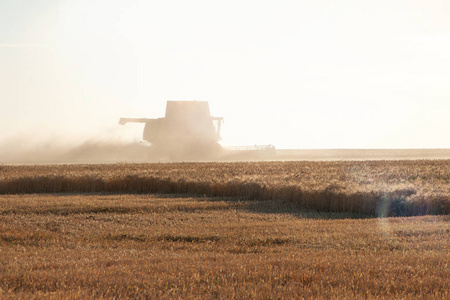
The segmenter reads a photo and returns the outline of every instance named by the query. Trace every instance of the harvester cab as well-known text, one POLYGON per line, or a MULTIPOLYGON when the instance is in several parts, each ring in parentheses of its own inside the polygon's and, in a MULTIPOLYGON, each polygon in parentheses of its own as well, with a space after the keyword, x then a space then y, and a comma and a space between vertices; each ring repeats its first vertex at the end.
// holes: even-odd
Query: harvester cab
POLYGON ((156 119, 138 118, 121 118, 118 123, 124 125, 129 122, 145 123, 143 135, 143 139, 151 144, 152 149, 159 155, 166 155, 172 159, 209 159, 218 155, 221 149, 219 142, 221 125, 223 121, 223 117, 213 117, 210 115, 209 104, 205 101, 167 101, 165 117, 156 119))

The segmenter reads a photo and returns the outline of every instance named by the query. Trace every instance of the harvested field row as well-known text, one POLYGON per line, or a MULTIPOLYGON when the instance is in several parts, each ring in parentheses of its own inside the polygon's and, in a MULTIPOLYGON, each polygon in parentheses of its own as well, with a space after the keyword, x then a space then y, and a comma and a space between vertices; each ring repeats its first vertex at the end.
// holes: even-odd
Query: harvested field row
POLYGON ((335 214, 299 211, 287 203, 278 201, 239 201, 232 199, 184 197, 174 198, 140 195, 0 195, 0 299, 65 298, 79 299, 118 298, 266 298, 282 299, 303 298, 394 298, 447 299, 449 295, 450 216, 437 216, 373 219, 328 219, 335 214))
POLYGON ((142 164, 90 165, 16 166, 0 166, 0 194, 47 193, 101 193, 124 194, 180 194, 199 195, 211 197, 235 197, 245 200, 278 200, 292 202, 300 208, 315 209, 320 211, 364 214, 370 216, 407 216, 433 214, 450 214, 450 160, 439 160, 435 161, 386 161, 352 162, 273 162, 142 164))

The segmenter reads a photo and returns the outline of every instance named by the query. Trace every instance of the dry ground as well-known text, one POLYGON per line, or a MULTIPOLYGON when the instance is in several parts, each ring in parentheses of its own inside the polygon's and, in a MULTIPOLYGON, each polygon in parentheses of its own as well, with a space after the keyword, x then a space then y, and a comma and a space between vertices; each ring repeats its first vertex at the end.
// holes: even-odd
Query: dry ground
POLYGON ((347 219, 351 215, 305 211, 300 211, 294 203, 273 200, 255 201, 251 200, 241 201, 236 198, 218 198, 141 195, 63 194, 26 194, 22 195, 0 195, 0 298, 135 298, 280 298, 408 298, 448 299, 450 287, 450 216, 424 216, 420 217, 347 219))

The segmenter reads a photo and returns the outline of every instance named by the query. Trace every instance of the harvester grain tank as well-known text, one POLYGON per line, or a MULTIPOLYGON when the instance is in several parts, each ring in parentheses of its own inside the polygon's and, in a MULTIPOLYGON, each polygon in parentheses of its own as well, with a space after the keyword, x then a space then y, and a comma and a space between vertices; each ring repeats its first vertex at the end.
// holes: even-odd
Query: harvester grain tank
POLYGON ((153 151, 159 155, 165 155, 173 159, 208 159, 218 155, 221 149, 219 144, 221 123, 223 122, 223 117, 214 117, 210 115, 209 104, 205 101, 167 101, 165 117, 156 119, 138 118, 121 118, 119 124, 125 124, 129 122, 141 123, 145 123, 143 135, 143 139, 151 144, 153 151))

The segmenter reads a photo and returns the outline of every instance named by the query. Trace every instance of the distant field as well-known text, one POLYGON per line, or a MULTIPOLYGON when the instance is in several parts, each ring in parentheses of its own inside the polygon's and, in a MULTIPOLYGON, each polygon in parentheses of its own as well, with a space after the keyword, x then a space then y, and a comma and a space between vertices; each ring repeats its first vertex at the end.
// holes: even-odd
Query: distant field
POLYGON ((406 298, 449 299, 450 293, 450 160, 405 160, 401 161, 265 162, 81 165, 0 166, 0 298, 73 298, 266 298, 284 299, 301 298, 406 298))
POLYGON ((432 159, 450 159, 450 149, 305 149, 278 149, 276 157, 277 160, 352 160, 409 160, 432 159))

